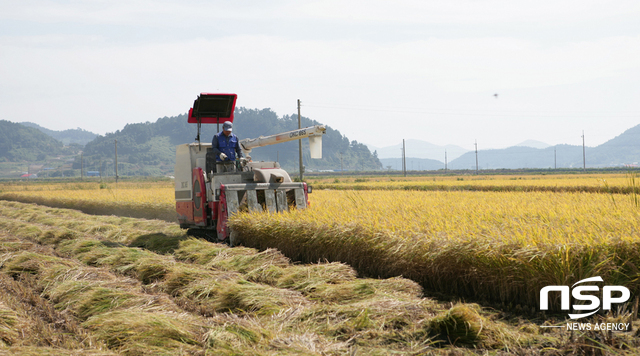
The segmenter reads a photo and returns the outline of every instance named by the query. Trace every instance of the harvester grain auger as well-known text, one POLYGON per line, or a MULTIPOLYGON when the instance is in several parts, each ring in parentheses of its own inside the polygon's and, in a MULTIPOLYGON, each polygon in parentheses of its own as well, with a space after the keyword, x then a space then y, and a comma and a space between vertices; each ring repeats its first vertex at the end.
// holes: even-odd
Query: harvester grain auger
MULTIPOLYGON (((200 143, 200 124, 217 124, 219 129, 220 124, 226 121, 233 122, 237 94, 215 94, 203 93, 198 96, 188 114, 188 122, 197 124, 196 142, 177 146, 175 170, 175 191, 176 209, 180 226, 188 230, 189 234, 213 241, 226 242, 233 246, 236 242, 234 232, 227 227, 227 220, 232 214, 245 209, 252 211, 266 210, 275 213, 287 210, 291 208, 303 209, 308 206, 308 198, 311 188, 302 182, 293 182, 287 172, 280 168, 279 162, 253 162, 249 160, 236 161, 237 172, 215 172, 216 158, 212 151, 211 143, 200 143)), ((246 158, 253 148, 307 138, 310 143, 311 158, 322 158, 322 136, 326 130, 323 124, 268 136, 238 141, 246 158)))

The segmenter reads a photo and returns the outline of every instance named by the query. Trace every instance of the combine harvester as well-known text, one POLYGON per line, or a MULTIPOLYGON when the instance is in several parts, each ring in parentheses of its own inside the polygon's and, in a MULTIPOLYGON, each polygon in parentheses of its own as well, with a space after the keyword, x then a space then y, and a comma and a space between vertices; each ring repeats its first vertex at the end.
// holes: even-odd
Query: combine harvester
POLYGON ((216 173, 216 158, 212 150, 211 143, 200 143, 201 124, 217 124, 219 133, 220 124, 226 121, 233 122, 237 94, 215 94, 203 93, 198 96, 188 114, 188 122, 197 124, 196 143, 177 145, 175 171, 175 190, 176 210, 181 228, 189 229, 188 233, 211 241, 224 242, 234 246, 236 242, 235 234, 227 226, 228 217, 241 210, 256 211, 267 210, 274 213, 286 210, 295 206, 298 210, 308 207, 308 198, 311 188, 302 182, 292 182, 287 172, 280 168, 279 162, 252 162, 249 155, 253 148, 309 138, 311 158, 322 158, 322 136, 327 131, 323 124, 264 137, 240 140, 239 143, 245 159, 236 160, 236 172, 216 173))

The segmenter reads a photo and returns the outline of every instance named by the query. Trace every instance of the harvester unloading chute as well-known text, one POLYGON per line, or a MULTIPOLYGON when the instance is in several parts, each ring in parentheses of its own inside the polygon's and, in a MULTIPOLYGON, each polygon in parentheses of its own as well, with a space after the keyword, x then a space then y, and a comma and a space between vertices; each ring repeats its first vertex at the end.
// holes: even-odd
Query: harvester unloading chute
POLYGON ((311 158, 316 159, 322 159, 322 135, 326 133, 326 129, 324 125, 318 125, 268 136, 251 139, 244 139, 239 142, 243 151, 249 154, 253 148, 282 143, 295 140, 303 139, 308 137, 310 146, 311 158))

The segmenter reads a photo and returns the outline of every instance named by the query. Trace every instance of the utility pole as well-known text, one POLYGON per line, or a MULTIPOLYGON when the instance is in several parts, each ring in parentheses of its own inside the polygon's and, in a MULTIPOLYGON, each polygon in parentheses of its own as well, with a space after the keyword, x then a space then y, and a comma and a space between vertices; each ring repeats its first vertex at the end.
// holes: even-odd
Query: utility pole
MULTIPOLYGON (((301 183, 303 180, 303 168, 302 147, 302 140, 298 140, 299 146, 299 160, 300 178, 301 183)), ((298 116, 298 129, 301 129, 301 119, 300 108, 301 104, 300 99, 297 100, 298 116)))
POLYGON ((478 174, 478 156, 477 143, 477 139, 475 142, 475 148, 476 164, 476 174, 478 174))
POLYGON ((116 184, 118 181, 118 172, 117 155, 117 139, 113 141, 115 141, 115 178, 116 184))
POLYGON ((582 131, 583 147, 583 172, 586 172, 586 158, 585 143, 584 130, 582 131))
POLYGON ((447 172, 447 152, 445 149, 445 175, 447 172))
POLYGON ((343 155, 341 151, 340 155, 341 163, 341 175, 343 175, 343 155))
POLYGON ((405 140, 403 139, 402 159, 403 163, 403 169, 404 177, 406 177, 406 151, 405 140))
POLYGON ((554 147, 554 169, 558 170, 557 169, 557 160, 556 147, 554 147))
POLYGON ((83 175, 84 177, 83 172, 83 153, 81 153, 81 180, 83 180, 83 175))

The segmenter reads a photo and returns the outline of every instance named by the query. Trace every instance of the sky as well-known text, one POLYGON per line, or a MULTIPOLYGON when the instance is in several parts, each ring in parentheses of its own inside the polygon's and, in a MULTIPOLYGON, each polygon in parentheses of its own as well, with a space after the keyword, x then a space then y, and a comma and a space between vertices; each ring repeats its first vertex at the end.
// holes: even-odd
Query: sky
POLYGON ((581 145, 583 129, 586 146, 597 146, 640 123, 640 2, 635 0, 603 1, 498 1, 352 0, 292 1, 87 0, 83 1, 0 0, 0 119, 16 122, 30 121, 55 131, 79 127, 100 134, 122 129, 127 123, 155 122, 158 118, 186 113, 200 92, 237 93, 237 106, 274 110, 279 116, 297 114, 297 99, 301 100, 301 115, 331 126, 353 140, 379 147, 391 146, 411 138, 439 145, 453 144, 468 149, 505 148, 529 139, 554 144, 581 145))

